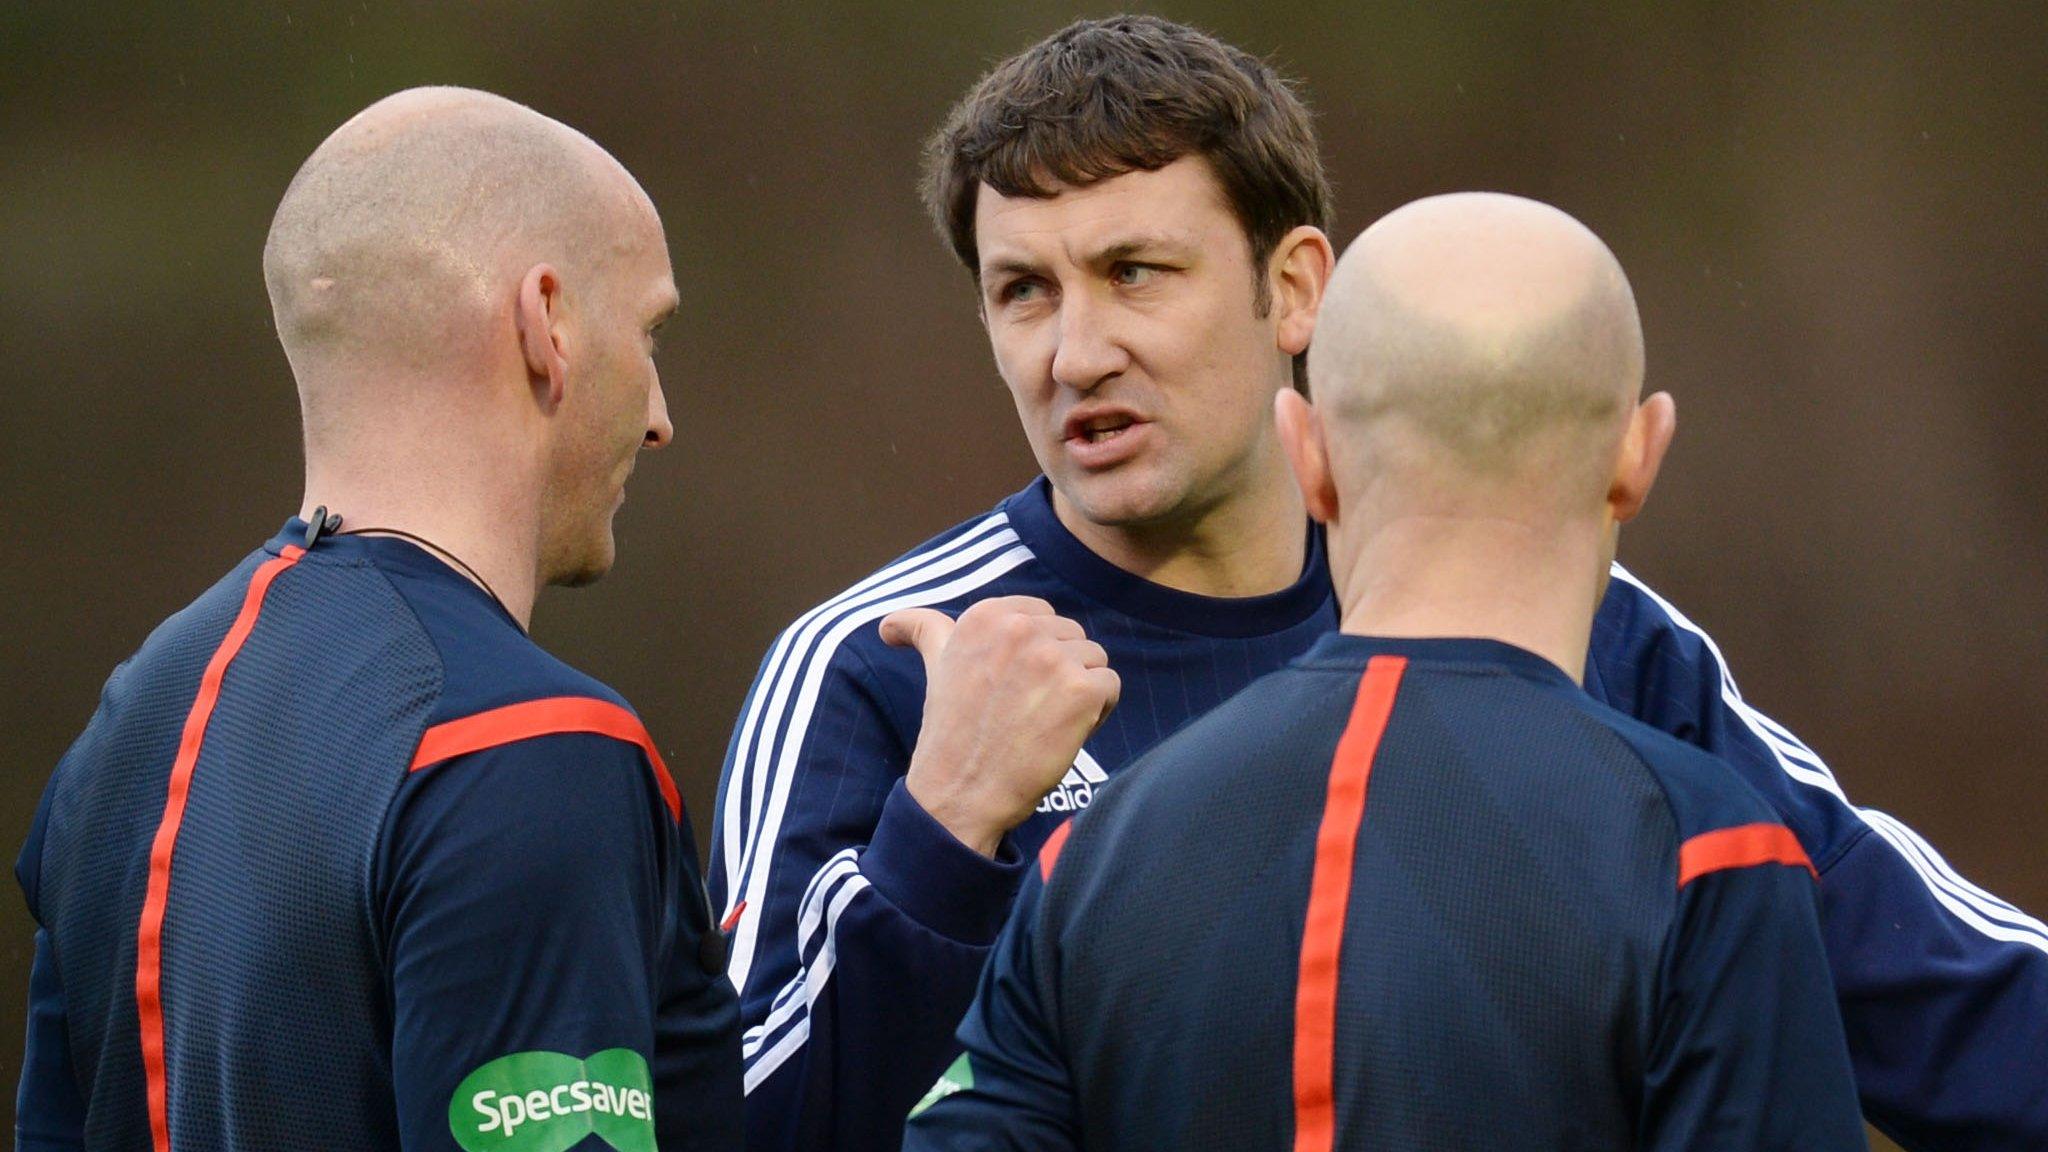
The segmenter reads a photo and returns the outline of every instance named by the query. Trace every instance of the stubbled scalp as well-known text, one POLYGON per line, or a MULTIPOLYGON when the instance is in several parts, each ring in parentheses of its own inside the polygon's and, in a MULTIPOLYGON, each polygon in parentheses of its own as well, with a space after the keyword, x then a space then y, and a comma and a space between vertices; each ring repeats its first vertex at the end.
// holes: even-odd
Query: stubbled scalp
POLYGON ((1643 342, 1632 292, 1616 258, 1597 237, 1571 217, 1541 203, 1501 194, 1463 193, 1420 200, 1389 215, 1364 232, 1342 257, 1325 300, 1310 353, 1310 377, 1318 407, 1333 424, 1333 464, 1348 486, 1355 483, 1439 507, 1474 505, 1512 515, 1518 506, 1561 512, 1590 510, 1601 501, 1616 449, 1643 383, 1643 342))
POLYGON ((369 107, 336 130, 301 167, 278 207, 264 251, 264 272, 279 335, 301 385, 309 427, 319 420, 323 384, 341 376, 360 377, 380 370, 427 373, 475 352, 493 315, 509 308, 518 277, 526 266, 546 262, 568 271, 605 257, 639 233, 618 227, 622 212, 654 212, 628 174, 586 136, 523 106, 487 93, 457 88, 421 88, 398 93, 369 107))

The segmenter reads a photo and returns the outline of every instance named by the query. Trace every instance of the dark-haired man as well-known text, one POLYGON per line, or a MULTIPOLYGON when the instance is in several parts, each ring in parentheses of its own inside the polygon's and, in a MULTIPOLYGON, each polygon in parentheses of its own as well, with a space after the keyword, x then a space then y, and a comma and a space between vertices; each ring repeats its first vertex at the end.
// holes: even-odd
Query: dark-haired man
MULTIPOLYGON (((927 205, 974 280, 993 350, 1044 476, 994 510, 936 538, 796 621, 769 651, 734 734, 721 787, 710 880, 724 916, 737 916, 732 972, 742 991, 750 1137, 756 1148, 891 1146, 903 1111, 955 1051, 950 1036, 1025 865, 1051 831, 1125 763, 1337 626, 1324 553, 1282 459, 1270 402, 1298 378, 1330 267, 1330 201, 1306 110, 1267 65, 1206 35, 1153 17, 1078 22, 998 65, 958 104, 930 146, 927 205), (1090 736, 1086 720, 1116 692, 1079 638, 1099 642, 1120 682, 1121 703, 1090 736)), ((1867 1113, 1912 1145, 2018 1149, 2048 1143, 2048 1097, 2025 1070, 2048 1044, 2048 927, 1964 882, 1896 820, 1852 808, 1819 758, 1742 700, 1709 638, 1619 567, 1595 623, 1585 687, 1599 700, 1728 759, 1770 800, 1823 875, 1824 931, 1867 1113)))
POLYGON ((1333 280, 1312 353, 1317 403, 1282 391, 1277 422, 1312 517, 1325 524, 1341 629, 1146 754, 1044 846, 961 1031, 972 1081, 911 1120, 907 1149, 1036 1152, 1097 1147, 1206 1151, 1633 1148, 1661 1152, 1862 1152, 1865 1141, 1820 935, 1811 867, 1789 829, 1725 763, 1594 701, 1578 686, 1618 527, 1642 509, 1676 425, 1668 395, 1641 396, 1644 356, 1634 298, 1616 259, 1587 229, 1551 207, 1496 193, 1427 198, 1387 216, 1351 245, 1333 280))

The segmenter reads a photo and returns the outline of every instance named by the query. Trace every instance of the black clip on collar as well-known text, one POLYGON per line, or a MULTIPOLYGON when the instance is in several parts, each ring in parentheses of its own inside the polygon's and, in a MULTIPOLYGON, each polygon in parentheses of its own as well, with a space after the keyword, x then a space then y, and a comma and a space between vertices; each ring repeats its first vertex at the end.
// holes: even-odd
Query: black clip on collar
POLYGON ((329 515, 325 505, 314 508, 304 536, 304 548, 310 551, 323 535, 333 535, 339 532, 342 524, 342 517, 338 514, 329 515))

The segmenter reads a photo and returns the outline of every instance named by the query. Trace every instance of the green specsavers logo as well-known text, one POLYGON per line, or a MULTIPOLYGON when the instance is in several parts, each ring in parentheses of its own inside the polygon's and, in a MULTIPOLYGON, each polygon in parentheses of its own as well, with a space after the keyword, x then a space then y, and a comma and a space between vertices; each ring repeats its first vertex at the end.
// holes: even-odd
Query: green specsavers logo
POLYGON ((909 1112, 909 1117, 915 1117, 946 1097, 956 1092, 973 1087, 974 1081, 973 1072, 967 1055, 963 1052, 909 1112))
POLYGON ((619 1152, 655 1152, 650 1073, 646 1060, 639 1053, 624 1048, 602 1051, 583 1059, 548 1051, 521 1052, 496 1059, 475 1070, 458 1086, 449 1108, 450 1127, 458 1143, 469 1152, 562 1152, 594 1132, 619 1152))

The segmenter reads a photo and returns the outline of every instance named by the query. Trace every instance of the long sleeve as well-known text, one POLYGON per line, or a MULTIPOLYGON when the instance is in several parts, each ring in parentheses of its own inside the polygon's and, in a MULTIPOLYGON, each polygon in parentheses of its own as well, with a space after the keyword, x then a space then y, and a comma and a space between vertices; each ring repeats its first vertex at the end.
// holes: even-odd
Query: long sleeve
POLYGON ((1760 792, 1800 841, 1821 877, 1821 928, 1864 1113, 1906 1148, 1952 1152, 2011 1152, 2048 1147, 2048 1043, 2048 926, 1961 878, 1911 829, 1884 813, 1852 806, 1826 764, 1792 733, 1744 701, 1714 642, 1690 620, 1618 565, 1595 624, 1587 688, 1614 706, 1723 758, 1760 792))
POLYGON ((730 974, 741 992, 748 1143, 752 1150, 827 1148, 846 1151, 899 1146, 904 1117, 953 1055, 953 1035, 1015 893, 1024 867, 1013 844, 991 861, 962 844, 920 808, 902 785, 910 749, 887 710, 888 692, 866 660, 850 646, 804 651, 801 622, 771 650, 735 730, 721 780, 710 873, 714 905, 734 926, 730 974))
POLYGON ((965 1050, 909 1121, 903 1146, 905 1152, 1059 1152, 1079 1148, 1077 1104, 1070 1075, 1060 1053, 1046 996, 1044 937, 1038 922, 1044 888, 1039 876, 1027 880, 1014 915, 982 977, 974 1003, 958 1032, 965 1050))

